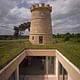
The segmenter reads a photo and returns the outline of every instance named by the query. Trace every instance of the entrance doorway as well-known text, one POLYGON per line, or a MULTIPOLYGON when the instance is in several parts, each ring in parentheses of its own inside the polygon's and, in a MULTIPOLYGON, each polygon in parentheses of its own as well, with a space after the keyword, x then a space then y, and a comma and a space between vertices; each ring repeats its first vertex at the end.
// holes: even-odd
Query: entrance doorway
POLYGON ((45 75, 46 73, 46 69, 45 66, 46 68, 46 63, 45 62, 46 58, 43 56, 44 57, 36 56, 32 57, 34 56, 29 56, 27 57, 26 57, 20 65, 20 70, 21 68, 20 72, 21 70, 20 74, 25 75, 45 75))
MULTIPOLYGON (((29 56, 25 58, 24 60, 22 61, 22 63, 21 63, 19 68, 20 70, 19 71, 20 72, 20 80, 22 80, 22 78, 26 78, 25 80, 27 79, 28 80, 27 78, 28 78, 32 80, 34 79, 34 80, 46 80, 46 78, 51 78, 52 77, 53 78, 53 76, 50 76, 50 77, 48 75, 55 75, 55 70, 54 70, 55 69, 54 66, 55 66, 55 62, 54 62, 55 57, 54 56, 52 57, 51 56, 29 56), (45 76, 46 75, 46 76, 45 76), (31 78, 32 78, 32 79, 31 78), (34 78, 35 78, 35 79, 34 78), (39 78, 40 78, 40 79, 39 78), (42 79, 41 79, 42 78, 42 79), (45 79, 44 78, 45 78, 45 79)), ((49 80, 49 79, 48 80, 49 80)))
POLYGON ((39 36, 39 44, 42 44, 43 42, 43 36, 39 36))

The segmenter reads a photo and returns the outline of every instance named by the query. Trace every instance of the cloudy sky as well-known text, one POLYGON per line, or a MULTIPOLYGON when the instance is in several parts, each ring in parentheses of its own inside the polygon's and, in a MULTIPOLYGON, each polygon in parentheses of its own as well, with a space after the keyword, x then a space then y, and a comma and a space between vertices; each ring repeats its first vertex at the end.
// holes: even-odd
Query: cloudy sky
MULTIPOLYGON (((76 33, 80 32, 80 0, 0 0, 0 35, 4 35, 4 34, 8 35, 12 35, 14 33, 13 26, 17 26, 22 23, 29 21, 30 21, 31 17, 30 9, 31 5, 35 4, 36 3, 41 3, 50 4, 52 7, 52 11, 51 15, 52 21, 53 33, 65 33, 67 32, 76 33)), ((26 29, 25 34, 29 34, 28 29, 27 31, 26 29)))

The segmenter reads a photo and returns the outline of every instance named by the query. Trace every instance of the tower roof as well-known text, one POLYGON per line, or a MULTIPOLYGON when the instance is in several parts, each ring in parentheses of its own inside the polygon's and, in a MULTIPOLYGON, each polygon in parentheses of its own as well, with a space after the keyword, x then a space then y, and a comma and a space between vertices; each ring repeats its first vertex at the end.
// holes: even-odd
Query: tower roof
POLYGON ((46 9, 50 11, 51 12, 52 11, 52 7, 48 4, 44 5, 46 4, 42 3, 41 6, 38 4, 32 5, 31 10, 30 8, 31 12, 38 9, 46 9))

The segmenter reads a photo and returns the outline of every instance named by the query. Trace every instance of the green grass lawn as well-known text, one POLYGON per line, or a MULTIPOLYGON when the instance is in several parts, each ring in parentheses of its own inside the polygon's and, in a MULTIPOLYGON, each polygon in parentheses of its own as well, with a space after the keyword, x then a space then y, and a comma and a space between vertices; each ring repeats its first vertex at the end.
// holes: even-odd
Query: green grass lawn
POLYGON ((74 64, 80 69, 80 43, 72 41, 70 41, 64 42, 63 39, 59 38, 52 40, 55 42, 53 44, 49 45, 32 45, 29 41, 28 39, 24 39, 12 40, 0 40, 0 68, 2 68, 4 66, 16 56, 22 51, 26 48, 31 49, 57 49, 66 57, 74 64), (57 44, 56 42, 57 40, 57 44))

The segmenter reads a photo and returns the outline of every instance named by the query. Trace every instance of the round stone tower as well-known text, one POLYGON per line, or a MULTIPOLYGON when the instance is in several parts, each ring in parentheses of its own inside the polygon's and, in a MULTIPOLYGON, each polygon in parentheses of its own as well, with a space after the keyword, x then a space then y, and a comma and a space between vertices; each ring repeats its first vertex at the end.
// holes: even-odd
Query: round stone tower
POLYGON ((52 31, 51 18, 51 14, 52 8, 48 3, 47 5, 41 4, 41 6, 38 4, 34 4, 36 5, 32 5, 31 10, 32 15, 31 22, 30 31, 30 35, 29 39, 32 44, 52 44, 53 40, 52 42, 52 31))

